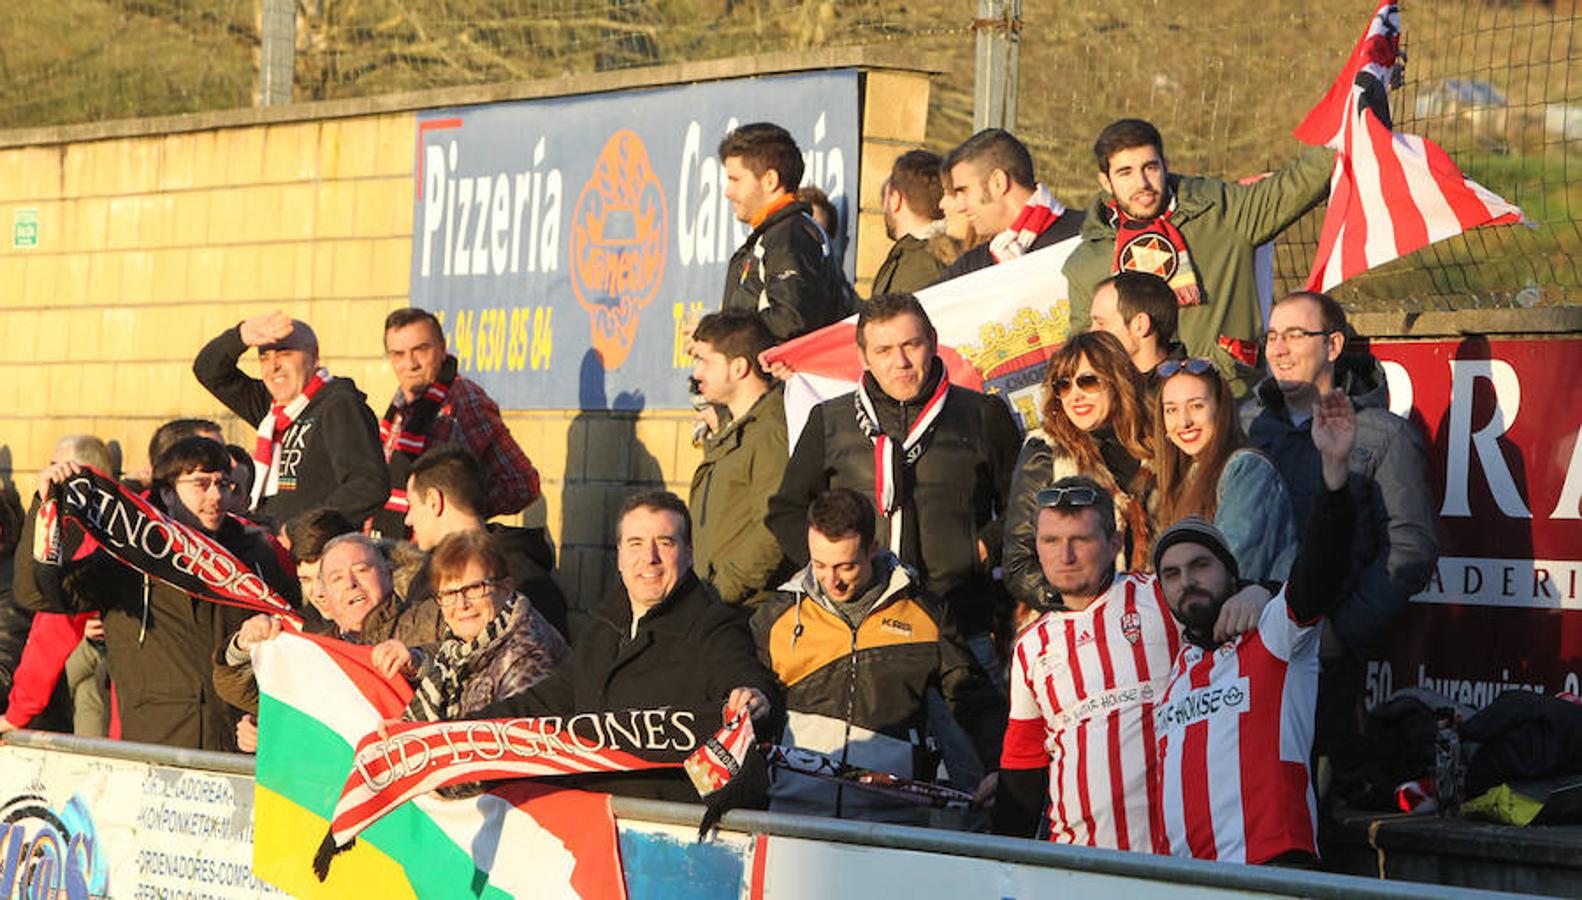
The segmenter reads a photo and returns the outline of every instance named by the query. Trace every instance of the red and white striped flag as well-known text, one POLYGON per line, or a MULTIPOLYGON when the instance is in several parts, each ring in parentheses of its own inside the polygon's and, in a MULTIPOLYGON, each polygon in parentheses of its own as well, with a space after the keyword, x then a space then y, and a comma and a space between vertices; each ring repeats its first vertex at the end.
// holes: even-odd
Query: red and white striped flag
POLYGON ((1350 277, 1448 237, 1482 225, 1523 222, 1522 210, 1467 178, 1440 147, 1426 138, 1394 132, 1366 101, 1365 90, 1372 86, 1375 98, 1385 96, 1399 52, 1400 16, 1397 2, 1383 0, 1373 15, 1368 27, 1339 77, 1293 134, 1304 143, 1333 147, 1337 153, 1327 210, 1307 288, 1324 292, 1350 277))

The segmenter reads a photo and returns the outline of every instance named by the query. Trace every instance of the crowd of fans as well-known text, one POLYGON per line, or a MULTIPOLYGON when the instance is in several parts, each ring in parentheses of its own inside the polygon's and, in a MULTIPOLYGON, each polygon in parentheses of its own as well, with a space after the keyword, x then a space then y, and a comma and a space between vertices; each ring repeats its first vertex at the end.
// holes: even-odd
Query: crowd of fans
MULTIPOLYGON (((1028 149, 1004 130, 982 131, 943 158, 916 149, 896 159, 880 201, 892 247, 868 299, 858 299, 838 267, 828 198, 800 195, 803 156, 787 131, 765 122, 738 127, 718 147, 734 212, 752 231, 730 262, 721 309, 699 320, 691 335, 703 454, 686 499, 655 490, 632 493, 611 523, 620 578, 607 597, 565 597, 552 578, 555 551, 545 530, 495 524, 539 499, 539 476, 481 387, 459 375, 437 318, 416 307, 391 314, 382 338, 398 388, 381 418, 356 384, 323 366, 312 327, 277 312, 248 317, 198 350, 193 373, 216 400, 258 430, 253 447, 226 446, 216 423, 188 418, 164 424, 149 443, 150 471, 127 478, 158 509, 220 542, 302 612, 311 631, 370 646, 376 667, 413 685, 409 720, 443 720, 713 704, 752 715, 760 738, 905 779, 946 783, 974 796, 975 809, 948 823, 1079 844, 1260 863, 1313 863, 1325 747, 1356 727, 1360 651, 1428 580, 1437 551, 1421 436, 1387 411, 1378 364, 1349 350, 1345 311, 1327 295, 1299 292, 1275 300, 1266 325, 1255 289, 1254 251, 1324 197, 1332 158, 1320 148, 1265 178, 1243 185, 1171 172, 1162 137, 1149 123, 1126 119, 1103 130, 1094 147, 1100 193, 1085 210, 1067 208, 1036 180, 1028 149), (1068 240, 1073 335, 1048 361, 1040 422, 1027 434, 1001 399, 952 385, 920 289, 1068 240), (782 379, 760 359, 767 348, 855 312, 864 373, 856 391, 818 404, 794 441, 788 436, 782 379), (237 368, 245 353, 257 352, 261 378, 237 368), (946 232, 948 210, 970 226, 965 237, 946 232)), ((0 728, 47 727, 201 749, 254 751, 260 739, 250 649, 280 632, 279 620, 199 600, 99 553, 46 565, 31 552, 41 499, 79 468, 113 469, 100 438, 63 436, 25 514, 14 496, 0 508, 8 596, 0 604, 0 665, 10 690, 0 728)), ((787 771, 775 773, 764 801, 772 809, 891 822, 929 822, 927 811, 901 797, 787 771)), ((697 796, 676 771, 602 777, 602 789, 679 800, 697 796)))

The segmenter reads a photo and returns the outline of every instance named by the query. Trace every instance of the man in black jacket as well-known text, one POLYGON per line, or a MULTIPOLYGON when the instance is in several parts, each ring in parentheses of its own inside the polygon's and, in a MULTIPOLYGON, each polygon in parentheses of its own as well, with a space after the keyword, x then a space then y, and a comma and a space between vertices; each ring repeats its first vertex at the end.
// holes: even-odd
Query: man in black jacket
POLYGON ((721 309, 737 307, 758 311, 777 341, 783 341, 831 323, 849 314, 848 288, 826 235, 811 218, 809 205, 795 199, 804 171, 803 156, 788 131, 771 123, 752 123, 733 130, 721 142, 717 151, 728 181, 725 191, 736 217, 754 229, 729 262, 721 309))
POLYGON ((778 491, 770 500, 766 521, 789 559, 801 566, 808 562, 806 524, 809 505, 825 489, 844 486, 872 499, 879 513, 878 540, 921 576, 923 586, 949 604, 964 635, 970 638, 988 631, 1001 590, 991 577, 1000 550, 1000 522, 1022 436, 1003 400, 950 384, 943 362, 936 356, 937 336, 926 312, 913 294, 891 294, 872 299, 858 318, 857 339, 866 370, 857 391, 815 405, 803 429, 778 491))
POLYGON ((212 395, 245 421, 258 424, 259 434, 254 457, 258 471, 253 486, 252 509, 280 524, 311 508, 327 505, 359 524, 383 506, 389 493, 388 472, 379 440, 377 423, 362 394, 350 379, 335 378, 319 365, 317 339, 310 327, 278 311, 249 318, 211 340, 194 361, 194 375, 212 395), (236 365, 248 347, 258 348, 262 380, 248 377, 236 365))
MULTIPOLYGON (((427 450, 415 460, 404 486, 409 503, 404 522, 411 528, 413 544, 428 554, 448 535, 465 532, 490 532, 506 561, 509 577, 514 587, 531 601, 533 608, 563 635, 568 634, 566 598, 548 572, 553 566, 553 549, 543 527, 526 528, 486 523, 483 512, 487 507, 488 485, 483 466, 466 448, 450 445, 427 450)), ((407 599, 416 604, 434 595, 427 558, 407 589, 407 599)))
POLYGON ((1050 246, 1080 233, 1085 214, 1079 210, 1068 210, 1042 185, 1035 180, 1031 155, 1024 144, 1005 130, 993 128, 980 131, 947 155, 942 167, 948 180, 945 204, 952 205, 966 218, 981 243, 961 255, 937 280, 941 282, 1050 246))
MULTIPOLYGON (((720 602, 692 570, 690 543, 691 519, 684 502, 669 492, 653 491, 630 495, 620 509, 617 528, 618 566, 622 583, 594 610, 574 641, 571 662, 527 691, 473 713, 479 719, 530 716, 568 716, 578 713, 628 709, 721 707, 732 713, 744 707, 752 716, 760 734, 776 733, 781 705, 775 679, 759 661, 745 614, 720 602)), ((579 786, 611 793, 695 803, 699 796, 681 769, 662 770, 573 778, 579 786)))
MULTIPOLYGON (((103 612, 107 662, 117 695, 123 740, 210 750, 235 750, 236 711, 220 698, 212 679, 212 656, 249 615, 246 610, 199 599, 125 565, 101 548, 85 559, 58 566, 36 563, 31 552, 17 553, 18 601, 36 612, 77 613, 95 609, 103 612)), ((290 594, 288 581, 262 534, 223 512, 223 490, 231 462, 224 446, 204 437, 188 437, 171 446, 154 464, 150 502, 178 521, 210 536, 257 573, 277 592, 290 594)), ((40 497, 81 469, 70 462, 53 465, 39 475, 40 497)), ((29 517, 23 534, 24 546, 31 547, 37 512, 29 517)))

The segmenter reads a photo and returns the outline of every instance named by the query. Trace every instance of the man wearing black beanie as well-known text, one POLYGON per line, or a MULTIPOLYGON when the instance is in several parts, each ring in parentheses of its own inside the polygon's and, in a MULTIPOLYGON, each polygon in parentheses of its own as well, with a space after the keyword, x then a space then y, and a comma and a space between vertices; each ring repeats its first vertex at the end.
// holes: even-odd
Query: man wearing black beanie
POLYGON ((1242 862, 1308 865, 1316 862, 1316 802, 1309 773, 1319 668, 1318 645, 1320 619, 1344 598, 1354 512, 1346 486, 1348 456, 1355 441, 1356 415, 1344 395, 1335 391, 1315 404, 1312 438, 1321 455, 1325 492, 1319 499, 1289 581, 1261 611, 1255 630, 1227 639, 1215 633, 1219 610, 1239 587, 1236 564, 1223 535, 1209 522, 1192 516, 1174 524, 1157 538, 1153 559, 1167 605, 1183 627, 1187 642, 1181 646, 1155 714, 1164 838, 1172 855, 1242 862))

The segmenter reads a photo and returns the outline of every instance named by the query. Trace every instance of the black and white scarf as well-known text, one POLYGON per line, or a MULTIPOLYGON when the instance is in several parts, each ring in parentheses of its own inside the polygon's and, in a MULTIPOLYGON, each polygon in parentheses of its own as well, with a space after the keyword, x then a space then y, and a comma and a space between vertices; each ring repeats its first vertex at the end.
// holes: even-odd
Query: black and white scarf
POLYGON ((896 443, 880 426, 866 378, 860 381, 854 396, 855 415, 860 429, 874 445, 874 498, 877 512, 889 520, 890 550, 900 554, 903 528, 900 497, 897 485, 903 467, 911 467, 923 453, 923 441, 940 415, 950 386, 948 374, 941 364, 938 385, 919 413, 902 441, 898 453, 896 443))
POLYGON ((456 637, 442 642, 429 661, 404 715, 407 721, 444 721, 458 718, 460 714, 463 675, 469 661, 503 636, 512 626, 517 606, 514 594, 474 639, 464 642, 456 637))

